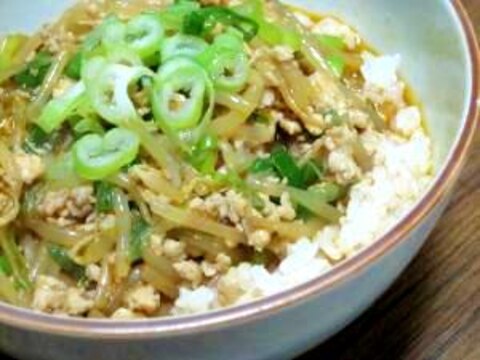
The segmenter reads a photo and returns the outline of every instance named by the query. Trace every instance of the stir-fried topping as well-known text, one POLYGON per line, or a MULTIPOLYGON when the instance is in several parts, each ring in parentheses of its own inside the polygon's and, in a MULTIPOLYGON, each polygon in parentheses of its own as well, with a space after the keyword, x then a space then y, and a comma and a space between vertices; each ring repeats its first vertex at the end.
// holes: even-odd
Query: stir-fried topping
MULTIPOLYGON (((155 1, 137 0, 118 4, 114 1, 83 1, 67 12, 59 22, 32 37, 16 34, 5 37, 0 44, 0 298, 11 303, 48 312, 94 317, 133 318, 183 312, 190 292, 197 292, 210 300, 209 287, 218 287, 217 307, 241 301, 241 295, 229 292, 230 278, 247 263, 262 267, 265 272, 283 271, 291 247, 339 225, 349 202, 351 188, 373 169, 375 149, 367 140, 409 122, 411 110, 392 126, 397 108, 391 101, 375 102, 360 91, 366 79, 362 74, 364 44, 335 33, 330 22, 323 33, 304 29, 304 24, 320 20, 304 15, 303 25, 277 0, 209 1, 179 0, 164 6, 155 1)), ((333 245, 324 249, 333 263, 347 255, 331 250, 333 245)), ((409 128, 419 128, 419 120, 409 128)))

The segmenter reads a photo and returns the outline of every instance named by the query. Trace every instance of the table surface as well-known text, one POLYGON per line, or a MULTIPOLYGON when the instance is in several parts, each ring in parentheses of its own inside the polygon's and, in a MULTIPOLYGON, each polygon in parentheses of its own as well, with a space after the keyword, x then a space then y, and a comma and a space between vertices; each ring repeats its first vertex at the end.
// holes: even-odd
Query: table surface
MULTIPOLYGON (((312 358, 326 360, 411 360, 480 360, 480 131, 477 132, 473 149, 455 192, 451 205, 419 255, 403 275, 394 285, 375 305, 356 321, 336 336, 298 360, 304 360, 312 358)), ((476 27, 477 33, 480 38, 480 0, 463 0, 476 27)))

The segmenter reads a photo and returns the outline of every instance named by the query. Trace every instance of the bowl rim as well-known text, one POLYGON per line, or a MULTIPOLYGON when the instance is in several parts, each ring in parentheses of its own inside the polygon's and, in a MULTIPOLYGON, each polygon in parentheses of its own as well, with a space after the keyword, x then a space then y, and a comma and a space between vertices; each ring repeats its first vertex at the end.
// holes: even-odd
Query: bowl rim
POLYGON ((459 175, 465 162, 477 128, 480 90, 480 52, 471 20, 460 0, 451 0, 454 12, 460 22, 468 47, 471 65, 472 79, 471 97, 463 127, 451 151, 445 166, 428 192, 410 213, 385 235, 359 253, 346 260, 330 271, 310 281, 279 293, 243 305, 191 316, 157 318, 131 321, 82 319, 54 316, 12 306, 4 303, 0 303, 0 323, 16 328, 69 337, 120 340, 151 339, 175 335, 189 335, 200 332, 210 331, 261 319, 288 307, 308 300, 314 296, 326 291, 334 286, 351 279, 358 273, 404 240, 409 233, 429 214, 435 209, 437 204, 447 197, 459 175))

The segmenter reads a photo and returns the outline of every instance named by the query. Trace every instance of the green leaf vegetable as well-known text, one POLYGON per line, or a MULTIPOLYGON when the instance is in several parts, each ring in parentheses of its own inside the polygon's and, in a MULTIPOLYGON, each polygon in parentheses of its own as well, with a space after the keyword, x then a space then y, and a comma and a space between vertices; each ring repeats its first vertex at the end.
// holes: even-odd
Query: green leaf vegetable
POLYGON ((293 29, 287 28, 266 19, 263 1, 259 0, 246 0, 240 5, 235 7, 234 10, 238 13, 254 20, 258 25, 258 37, 267 43, 267 44, 272 46, 283 45, 289 46, 292 50, 296 51, 300 50, 302 40, 300 34, 293 29))
POLYGON ((296 188, 305 189, 316 182, 323 177, 323 170, 321 166, 315 162, 311 160, 300 166, 295 159, 291 155, 284 146, 277 146, 272 152, 270 156, 266 158, 260 158, 254 161, 250 169, 250 172, 255 174, 269 172, 279 176, 279 177, 287 179, 289 185, 296 188))
POLYGON ((80 80, 81 76, 81 72, 83 57, 83 53, 79 50, 72 58, 67 65, 65 69, 65 74, 71 79, 76 80, 80 80))
POLYGON ((35 56, 33 60, 27 64, 24 70, 14 76, 14 81, 19 85, 23 87, 28 89, 32 89, 36 88, 42 84, 45 77, 52 63, 53 59, 50 53, 43 51, 39 51, 35 56))
POLYGON ((72 258, 69 255, 67 250, 59 246, 55 245, 51 245, 48 249, 48 252, 51 258, 59 265, 61 269, 74 278, 78 281, 82 281, 86 280, 85 268, 82 266, 74 262, 72 258))
POLYGON ((346 49, 346 45, 343 39, 339 37, 335 36, 327 35, 319 35, 317 38, 321 49, 325 56, 325 60, 331 69, 337 77, 341 77, 345 71, 346 65, 346 61, 342 53, 346 49))
POLYGON ((13 271, 11 266, 6 256, 2 255, 1 257, 0 255, 0 273, 4 275, 8 276, 12 275, 13 271))
POLYGON ((246 42, 250 41, 257 35, 259 28, 257 22, 248 17, 240 15, 232 10, 225 7, 215 6, 209 6, 193 11, 186 15, 183 26, 183 32, 190 35, 202 36, 211 32, 218 23, 228 26, 234 27, 242 33, 246 42))
POLYGON ((132 215, 131 236, 130 241, 130 247, 129 252, 131 261, 134 262, 142 258, 144 249, 147 245, 149 241, 151 233, 151 228, 149 224, 142 218, 138 212, 133 212, 132 215))
POLYGON ((16 282, 21 288, 26 289, 30 288, 31 284, 30 280, 28 276, 28 272, 25 258, 20 250, 17 242, 15 238, 14 233, 10 230, 0 229, 0 246, 3 252, 4 258, 5 258, 3 270, 11 273, 16 282))
POLYGON ((190 163, 202 174, 213 174, 215 171, 216 164, 219 156, 218 139, 211 135, 207 135, 203 138, 202 138, 194 148, 191 155, 189 159, 190 163))
POLYGON ((108 213, 114 211, 114 195, 115 187, 109 183, 104 181, 97 181, 95 184, 96 209, 97 213, 108 213))

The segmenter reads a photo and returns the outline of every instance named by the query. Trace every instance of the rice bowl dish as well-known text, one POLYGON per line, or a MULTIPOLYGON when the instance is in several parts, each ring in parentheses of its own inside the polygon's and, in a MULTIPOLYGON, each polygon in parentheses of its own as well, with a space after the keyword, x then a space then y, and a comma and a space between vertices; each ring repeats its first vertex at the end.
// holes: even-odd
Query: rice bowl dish
POLYGON ((114 2, 84 1, 33 37, 15 34, 4 38, 0 58, 0 111, 0 161, 0 297, 8 303, 55 315, 97 318, 128 319, 200 313, 240 304, 277 293, 317 277, 374 242, 398 222, 422 196, 433 178, 432 149, 421 108, 400 75, 402 55, 377 55, 358 33, 339 19, 286 8, 274 2, 250 1, 180 1, 170 5, 167 1, 133 1, 117 8, 114 2))

